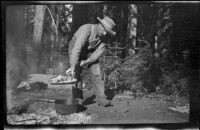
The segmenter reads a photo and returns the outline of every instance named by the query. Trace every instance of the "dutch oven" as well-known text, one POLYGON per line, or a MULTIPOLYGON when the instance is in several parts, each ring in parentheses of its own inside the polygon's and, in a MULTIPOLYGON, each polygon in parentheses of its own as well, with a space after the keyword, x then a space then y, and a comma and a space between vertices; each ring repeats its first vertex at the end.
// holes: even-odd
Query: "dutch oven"
POLYGON ((69 98, 67 99, 56 99, 54 105, 55 103, 55 108, 57 113, 62 115, 66 115, 76 113, 81 112, 87 109, 85 108, 87 107, 82 106, 84 105, 79 104, 78 100, 77 100, 73 98, 69 98))

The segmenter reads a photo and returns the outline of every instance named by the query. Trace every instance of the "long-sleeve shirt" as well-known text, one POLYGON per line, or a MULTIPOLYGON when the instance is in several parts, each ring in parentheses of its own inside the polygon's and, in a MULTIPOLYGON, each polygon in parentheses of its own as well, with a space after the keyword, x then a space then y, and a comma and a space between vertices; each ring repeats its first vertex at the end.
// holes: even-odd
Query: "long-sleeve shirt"
MULTIPOLYGON (((92 46, 94 46, 93 43, 95 44, 99 42, 100 42, 98 46, 95 49, 92 54, 88 57, 89 62, 91 63, 95 61, 102 55, 106 48, 104 43, 101 42, 100 39, 96 38, 97 32, 97 25, 95 24, 87 24, 83 25, 78 29, 74 35, 75 40, 74 41, 72 50, 70 50, 71 52, 70 64, 71 66, 75 66, 78 62, 80 59, 81 50, 82 51, 88 51, 90 48, 92 46)), ((91 48, 92 49, 94 49, 95 48, 91 48)))

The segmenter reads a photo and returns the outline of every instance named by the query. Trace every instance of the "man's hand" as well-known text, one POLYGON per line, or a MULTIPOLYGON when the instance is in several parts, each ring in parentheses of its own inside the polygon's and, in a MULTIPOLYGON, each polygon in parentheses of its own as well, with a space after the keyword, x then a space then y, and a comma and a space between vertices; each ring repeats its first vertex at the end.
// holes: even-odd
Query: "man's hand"
POLYGON ((66 74, 73 73, 75 71, 71 68, 70 67, 67 71, 66 69, 66 74))
POLYGON ((86 60, 82 60, 80 64, 80 68, 81 67, 90 63, 91 63, 91 59, 89 58, 86 60))
POLYGON ((67 70, 66 71, 66 75, 69 76, 73 79, 74 77, 74 68, 72 67, 67 70))
POLYGON ((84 66, 86 64, 86 60, 82 60, 80 64, 80 67, 84 66))

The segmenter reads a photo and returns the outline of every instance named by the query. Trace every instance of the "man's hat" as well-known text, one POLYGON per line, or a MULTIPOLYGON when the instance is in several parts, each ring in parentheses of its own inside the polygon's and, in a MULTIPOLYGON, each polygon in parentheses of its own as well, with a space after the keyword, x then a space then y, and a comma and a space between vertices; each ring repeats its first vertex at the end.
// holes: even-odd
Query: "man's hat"
POLYGON ((110 34, 114 36, 117 34, 115 33, 117 32, 113 31, 113 29, 116 25, 114 21, 110 18, 106 16, 102 19, 101 20, 98 16, 97 18, 104 27, 106 31, 110 34))

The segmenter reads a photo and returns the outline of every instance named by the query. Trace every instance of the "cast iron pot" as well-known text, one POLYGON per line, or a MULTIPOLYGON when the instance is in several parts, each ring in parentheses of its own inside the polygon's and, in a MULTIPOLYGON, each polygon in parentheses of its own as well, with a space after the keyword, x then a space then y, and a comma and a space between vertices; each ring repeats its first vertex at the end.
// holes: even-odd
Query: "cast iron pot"
POLYGON ((62 115, 66 115, 76 113, 81 112, 86 110, 86 107, 82 106, 84 105, 79 104, 78 100, 77 100, 73 98, 68 98, 70 99, 56 99, 55 102, 55 108, 57 113, 62 115))

